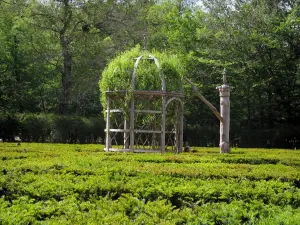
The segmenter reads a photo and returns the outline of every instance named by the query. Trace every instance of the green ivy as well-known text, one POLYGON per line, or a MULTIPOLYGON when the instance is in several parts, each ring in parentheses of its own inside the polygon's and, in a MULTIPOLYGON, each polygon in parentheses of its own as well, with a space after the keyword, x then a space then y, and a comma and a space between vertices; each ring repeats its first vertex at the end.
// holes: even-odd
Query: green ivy
POLYGON ((137 57, 142 56, 136 71, 135 90, 162 91, 162 73, 165 77, 166 87, 166 91, 171 92, 181 92, 181 82, 185 71, 185 67, 181 58, 181 56, 167 54, 156 51, 150 52, 146 50, 142 50, 138 44, 136 47, 117 56, 109 63, 102 73, 102 77, 99 83, 101 94, 101 102, 105 110, 107 106, 105 91, 110 91, 127 90, 127 95, 124 100, 121 101, 120 107, 124 109, 128 108, 128 103, 131 97, 132 91, 132 75, 137 57), (150 58, 153 56, 159 60, 160 68, 156 67, 154 60, 150 58))

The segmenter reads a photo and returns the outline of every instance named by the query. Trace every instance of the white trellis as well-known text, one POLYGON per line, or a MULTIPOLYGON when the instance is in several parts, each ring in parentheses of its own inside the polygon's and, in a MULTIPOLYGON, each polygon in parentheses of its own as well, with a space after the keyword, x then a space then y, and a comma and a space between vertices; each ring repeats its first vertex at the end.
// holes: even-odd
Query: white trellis
POLYGON ((105 93, 107 98, 106 121, 106 142, 105 151, 136 152, 159 152, 163 153, 167 151, 178 152, 182 152, 183 142, 183 99, 184 97, 182 84, 177 92, 167 92, 165 77, 161 69, 158 61, 153 55, 149 55, 148 59, 143 56, 137 57, 132 73, 131 90, 126 90, 108 91, 105 93), (161 90, 137 90, 136 86, 137 69, 141 60, 149 60, 155 64, 159 71, 161 82, 161 90))

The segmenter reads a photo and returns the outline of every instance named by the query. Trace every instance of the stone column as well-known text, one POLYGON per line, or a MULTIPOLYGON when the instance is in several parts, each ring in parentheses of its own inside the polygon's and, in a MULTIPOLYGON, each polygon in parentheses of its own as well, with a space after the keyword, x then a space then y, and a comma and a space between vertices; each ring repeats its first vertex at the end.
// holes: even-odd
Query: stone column
POLYGON ((223 85, 216 87, 219 91, 220 101, 220 113, 223 120, 223 121, 224 122, 220 121, 220 142, 219 147, 220 145, 220 153, 229 153, 230 151, 229 133, 230 127, 230 87, 227 83, 226 75, 226 71, 224 68, 223 77, 223 85))

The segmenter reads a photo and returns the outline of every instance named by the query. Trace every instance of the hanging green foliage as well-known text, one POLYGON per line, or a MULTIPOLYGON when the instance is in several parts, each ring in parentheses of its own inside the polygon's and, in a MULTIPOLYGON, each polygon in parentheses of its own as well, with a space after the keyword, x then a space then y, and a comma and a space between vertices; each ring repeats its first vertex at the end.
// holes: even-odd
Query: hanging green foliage
MULTIPOLYGON (((182 90, 181 83, 185 69, 180 57, 176 55, 170 55, 156 51, 150 52, 146 50, 142 50, 138 44, 136 47, 119 55, 112 60, 105 69, 102 74, 102 78, 99 83, 101 94, 101 102, 105 110, 106 106, 106 100, 105 91, 112 91, 127 90, 127 99, 130 99, 132 91, 132 75, 134 70, 134 66, 138 57, 142 56, 136 71, 135 90, 160 91, 162 90, 162 73, 165 78, 166 88, 166 92, 181 92, 182 90), (153 56, 159 61, 159 66, 158 68, 154 61, 153 56)), ((128 102, 124 101, 124 107, 128 106, 128 102)))

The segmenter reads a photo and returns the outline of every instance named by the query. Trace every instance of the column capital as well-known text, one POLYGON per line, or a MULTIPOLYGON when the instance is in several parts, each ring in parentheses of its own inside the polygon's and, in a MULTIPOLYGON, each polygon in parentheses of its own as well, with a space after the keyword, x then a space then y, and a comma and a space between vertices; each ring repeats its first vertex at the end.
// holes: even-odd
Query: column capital
POLYGON ((218 86, 215 88, 219 90, 219 93, 220 97, 228 97, 230 96, 230 92, 231 88, 228 84, 227 81, 226 70, 224 67, 223 76, 223 84, 220 86, 218 86))

